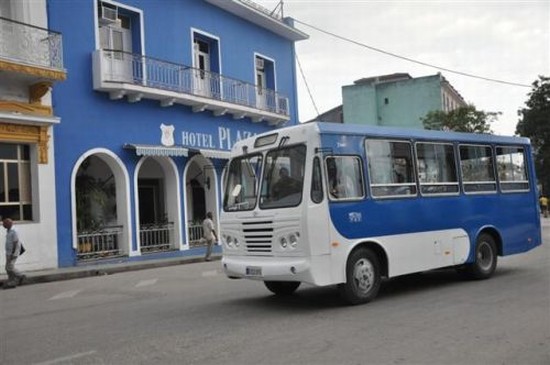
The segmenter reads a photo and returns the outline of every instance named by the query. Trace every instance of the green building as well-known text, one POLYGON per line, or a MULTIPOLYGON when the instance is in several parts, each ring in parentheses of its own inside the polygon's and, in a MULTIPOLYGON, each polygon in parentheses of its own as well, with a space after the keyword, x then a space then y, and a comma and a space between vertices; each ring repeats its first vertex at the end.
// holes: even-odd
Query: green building
POLYGON ((398 73, 389 75, 370 77, 357 80, 351 85, 342 86, 342 96, 343 104, 320 115, 316 120, 327 122, 417 128, 424 128, 421 120, 428 112, 438 110, 449 111, 466 105, 464 99, 440 73, 434 75, 415 78, 406 73, 398 73))

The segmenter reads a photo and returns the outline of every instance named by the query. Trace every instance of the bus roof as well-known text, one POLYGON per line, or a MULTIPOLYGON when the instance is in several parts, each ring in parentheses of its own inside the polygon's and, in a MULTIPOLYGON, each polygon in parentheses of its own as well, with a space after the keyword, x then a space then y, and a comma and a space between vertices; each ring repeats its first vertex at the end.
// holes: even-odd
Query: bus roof
POLYGON ((409 128, 391 127, 372 126, 321 122, 314 122, 302 124, 305 128, 309 123, 322 134, 344 134, 365 135, 377 137, 387 137, 421 139, 426 139, 467 142, 488 143, 501 143, 530 144, 530 140, 524 137, 508 136, 504 136, 489 134, 442 131, 418 129, 409 128))
MULTIPOLYGON (((455 142, 485 144, 511 144, 530 145, 529 138, 512 136, 502 136, 490 134, 454 132, 446 131, 441 131, 407 128, 372 126, 347 124, 323 122, 309 122, 301 124, 273 130, 242 140, 238 141, 233 145, 232 154, 240 154, 241 148, 247 144, 250 148, 249 153, 257 149, 253 147, 255 139, 265 136, 277 134, 281 137, 286 133, 293 131, 297 132, 301 130, 307 134, 311 135, 315 134, 326 135, 350 135, 402 139, 428 140, 435 141, 455 142)), ((261 150, 267 147, 260 147, 261 150)))

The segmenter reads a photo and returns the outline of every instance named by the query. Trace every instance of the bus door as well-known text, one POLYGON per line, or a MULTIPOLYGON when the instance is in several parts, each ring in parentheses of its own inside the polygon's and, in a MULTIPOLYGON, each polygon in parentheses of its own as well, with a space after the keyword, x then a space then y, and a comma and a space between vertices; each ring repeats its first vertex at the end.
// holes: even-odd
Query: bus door
POLYGON ((309 197, 304 197, 304 201, 308 201, 307 213, 307 229, 310 243, 311 255, 322 255, 330 253, 330 243, 328 239, 330 230, 330 222, 328 204, 328 197, 325 195, 323 185, 322 160, 320 156, 315 156, 313 160, 312 177, 309 197))

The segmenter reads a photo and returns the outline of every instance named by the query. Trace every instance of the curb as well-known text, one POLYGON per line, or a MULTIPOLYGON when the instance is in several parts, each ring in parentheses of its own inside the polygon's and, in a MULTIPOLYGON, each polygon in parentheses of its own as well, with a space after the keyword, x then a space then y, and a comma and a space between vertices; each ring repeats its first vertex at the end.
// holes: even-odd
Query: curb
MULTIPOLYGON (((185 258, 160 260, 152 262, 126 263, 118 264, 109 264, 113 266, 104 266, 96 267, 90 266, 79 269, 72 268, 65 272, 57 271, 59 272, 44 273, 22 272, 26 277, 24 281, 21 285, 26 285, 83 278, 101 276, 140 270, 173 266, 179 265, 205 262, 204 257, 185 258)), ((216 256, 212 255, 212 261, 216 261, 221 260, 221 256, 216 256)), ((7 278, 0 281, 0 285, 3 287, 5 282, 7 282, 7 278)))

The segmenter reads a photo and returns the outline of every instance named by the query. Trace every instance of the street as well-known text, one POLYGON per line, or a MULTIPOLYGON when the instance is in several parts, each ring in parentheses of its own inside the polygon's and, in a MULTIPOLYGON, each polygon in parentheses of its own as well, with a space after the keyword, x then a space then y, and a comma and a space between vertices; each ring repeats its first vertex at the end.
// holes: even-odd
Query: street
POLYGON ((500 258, 495 277, 484 281, 463 281, 452 269, 401 277, 385 282, 377 299, 366 305, 349 307, 343 304, 335 288, 300 287, 293 297, 276 298, 259 282, 227 279, 222 273, 219 261, 130 272, 113 275, 25 286, 12 290, 0 291, 0 364, 357 364, 550 364, 550 225, 546 225, 543 235, 545 244, 526 254, 500 258))

